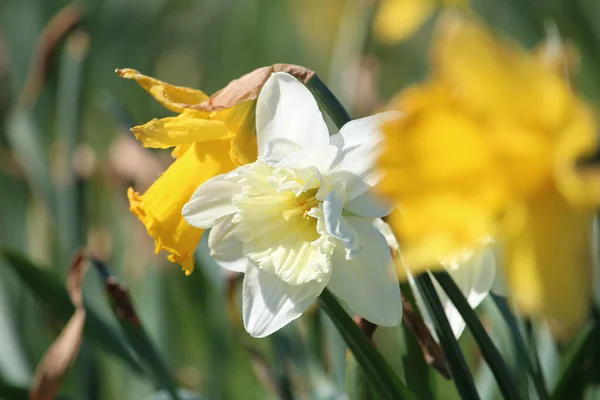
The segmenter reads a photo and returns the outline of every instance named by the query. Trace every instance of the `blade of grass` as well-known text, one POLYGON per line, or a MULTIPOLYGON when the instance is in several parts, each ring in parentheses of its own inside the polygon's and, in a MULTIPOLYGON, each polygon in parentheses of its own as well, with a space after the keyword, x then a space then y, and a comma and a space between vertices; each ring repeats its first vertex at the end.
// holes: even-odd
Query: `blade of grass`
POLYGON ((574 394, 581 393, 581 381, 583 369, 583 365, 596 356, 597 351, 597 341, 600 334, 600 324, 595 320, 587 323, 580 331, 569 348, 561 364, 561 369, 557 383, 552 393, 552 399, 558 400, 570 398, 577 398, 574 394))
POLYGON ((438 338, 446 356, 446 360, 453 378, 456 386, 462 398, 467 399, 479 399, 473 379, 465 360, 463 354, 455 337, 445 314, 441 303, 428 273, 424 273, 415 278, 418 287, 421 292, 433 320, 438 338))
POLYGON ((74 251, 84 245, 85 235, 85 217, 83 195, 83 186, 81 180, 77 178, 74 168, 75 151, 79 141, 80 132, 82 83, 84 62, 89 49, 89 39, 88 34, 82 31, 77 31, 67 38, 66 44, 61 56, 56 118, 57 152, 54 158, 55 169, 56 223, 60 247, 59 266, 68 266, 68 261, 74 251))
POLYGON ((505 298, 491 294, 491 296, 495 304, 509 328, 512 337, 521 355, 521 359, 525 362, 527 368, 530 374, 540 400, 548 400, 550 397, 546 387, 537 352, 533 353, 533 352, 530 353, 518 327, 516 319, 507 303, 505 298))
POLYGON ((489 366, 497 381, 499 388, 506 399, 515 400, 520 399, 516 383, 509 372, 505 362, 500 353, 485 330, 481 322, 454 281, 446 271, 440 271, 432 273, 440 285, 461 315, 472 334, 485 360, 489 366))
POLYGON ((381 354, 375 348, 373 344, 344 310, 332 293, 325 289, 319 298, 319 304, 331 319, 344 339, 362 369, 368 381, 376 392, 380 395, 382 399, 416 399, 416 396, 399 379, 394 373, 381 354))
POLYGON ((140 359, 144 361, 149 369, 154 379, 154 383, 158 389, 163 389, 168 392, 173 400, 180 400, 177 388, 163 360, 146 331, 139 318, 129 295, 129 292, 122 287, 110 273, 105 263, 97 259, 92 258, 92 263, 97 271, 105 282, 105 288, 109 298, 111 308, 123 330, 130 344, 140 359))
MULTIPOLYGON (((15 253, 4 250, 0 254, 25 285, 41 300, 41 304, 55 315, 62 323, 66 323, 73 313, 75 309, 69 298, 68 294, 62 283, 48 271, 36 266, 24 257, 15 253)), ((97 313, 86 305, 87 318, 84 330, 84 339, 97 345, 107 352, 119 358, 140 376, 144 373, 138 361, 132 356, 128 347, 121 336, 102 320, 97 313)))

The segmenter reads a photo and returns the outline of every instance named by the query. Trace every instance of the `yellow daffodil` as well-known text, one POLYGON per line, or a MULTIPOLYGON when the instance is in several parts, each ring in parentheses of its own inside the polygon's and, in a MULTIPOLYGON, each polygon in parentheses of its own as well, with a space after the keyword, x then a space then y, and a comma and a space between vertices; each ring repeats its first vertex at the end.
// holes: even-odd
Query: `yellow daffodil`
POLYGON ((386 173, 380 188, 398 203, 399 211, 392 215, 390 221, 401 242, 406 262, 414 273, 439 265, 439 261, 457 254, 490 235, 503 247, 505 273, 510 292, 520 310, 527 314, 544 315, 557 336, 566 335, 586 316, 591 295, 591 260, 590 239, 594 206, 600 203, 600 184, 579 168, 581 158, 596 150, 596 122, 591 108, 574 93, 554 62, 530 54, 515 45, 500 42, 476 22, 463 20, 453 15, 442 18, 433 44, 433 73, 430 81, 400 93, 391 106, 404 112, 404 117, 384 127, 386 140, 379 167, 386 173))
POLYGON ((382 0, 377 11, 374 22, 374 33, 382 42, 393 43, 402 41, 408 38, 418 30, 438 7, 445 6, 459 6, 466 7, 468 0, 382 0))
POLYGON ((173 148, 174 162, 143 195, 129 187, 128 194, 131 210, 142 222, 155 241, 157 251, 166 250, 170 261, 181 264, 187 275, 194 269, 193 254, 201 238, 203 231, 188 224, 181 214, 182 208, 201 184, 219 174, 225 173, 239 166, 255 160, 257 155, 254 121, 255 101, 245 101, 231 108, 214 111, 202 111, 193 107, 209 99, 207 95, 198 90, 171 85, 141 74, 132 69, 121 69, 116 72, 123 78, 135 80, 161 104, 179 115, 155 120, 132 128, 132 132, 145 148, 173 148))

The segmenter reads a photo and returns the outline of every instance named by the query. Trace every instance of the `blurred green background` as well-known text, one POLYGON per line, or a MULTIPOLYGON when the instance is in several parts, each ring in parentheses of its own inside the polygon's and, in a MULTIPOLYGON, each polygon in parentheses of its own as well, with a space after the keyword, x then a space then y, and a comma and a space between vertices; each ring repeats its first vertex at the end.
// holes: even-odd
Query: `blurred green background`
MULTIPOLYGON (((371 35, 372 18, 378 5, 375 0, 89 0, 76 3, 59 0, 0 0, 0 248, 32 260, 32 266, 21 258, 0 258, 0 399, 25 399, 36 364, 61 330, 72 311, 63 288, 71 257, 83 245, 108 262, 111 272, 130 288, 139 317, 178 386, 211 399, 251 399, 284 398, 320 399, 373 398, 329 320, 316 308, 288 327, 266 339, 252 339, 242 329, 234 284, 206 255, 204 242, 198 253, 199 266, 191 277, 185 277, 178 266, 167 263, 165 255, 154 255, 154 245, 141 223, 129 213, 126 190, 129 185, 142 193, 171 161, 169 153, 144 150, 128 131, 131 126, 170 114, 133 82, 119 79, 114 68, 133 68, 169 83, 203 89, 208 95, 255 68, 276 63, 300 64, 316 71, 356 118, 381 108, 395 92, 427 75, 427 48, 433 25, 432 18, 407 42, 386 46, 371 35)), ((100 276, 91 269, 86 276, 84 294, 95 321, 90 316, 81 352, 60 393, 67 399, 159 399, 152 375, 141 369, 107 302, 100 276)), ((577 83, 582 93, 593 101, 600 97, 600 0, 476 0, 472 9, 500 32, 531 47, 556 30, 580 49, 581 70, 577 83)), ((457 398, 453 385, 427 366, 411 332, 403 327, 377 330, 375 341, 403 380, 422 398, 457 398)), ((506 325, 490 298, 478 309, 516 377, 525 375, 506 325)), ((460 338, 483 399, 500 398, 493 377, 481 359, 467 332, 460 338)), ((542 327, 536 327, 537 343, 548 385, 553 386, 568 345, 558 348, 542 327)), ((598 394, 592 384, 585 393, 590 399, 598 394)), ((526 380, 522 382, 522 393, 529 393, 526 380)))

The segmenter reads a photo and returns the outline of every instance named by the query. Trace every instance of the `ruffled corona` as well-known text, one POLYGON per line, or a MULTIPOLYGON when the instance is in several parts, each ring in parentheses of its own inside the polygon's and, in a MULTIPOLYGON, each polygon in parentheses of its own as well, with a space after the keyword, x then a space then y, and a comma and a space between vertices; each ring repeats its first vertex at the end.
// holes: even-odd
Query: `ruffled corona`
POLYGON ((165 149, 173 147, 174 162, 143 195, 136 192, 131 187, 128 191, 131 211, 144 225, 155 241, 157 253, 163 250, 167 251, 169 260, 182 266, 187 275, 194 269, 193 254, 201 239, 203 230, 190 226, 181 215, 181 209, 200 185, 216 175, 227 172, 239 165, 254 161, 257 153, 254 120, 255 101, 244 102, 232 108, 209 112, 189 108, 208 99, 207 95, 198 90, 171 85, 141 74, 133 69, 121 69, 116 72, 122 77, 135 80, 161 104, 179 115, 172 117, 152 120, 145 124, 132 128, 132 132, 144 147, 165 149))

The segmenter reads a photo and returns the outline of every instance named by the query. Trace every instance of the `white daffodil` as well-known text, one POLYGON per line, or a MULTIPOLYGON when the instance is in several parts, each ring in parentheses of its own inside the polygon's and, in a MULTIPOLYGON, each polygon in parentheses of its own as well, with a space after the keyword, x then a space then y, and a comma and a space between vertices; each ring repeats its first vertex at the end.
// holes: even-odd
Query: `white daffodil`
POLYGON ((243 319, 246 330, 254 337, 267 336, 300 316, 313 302, 326 286, 355 313, 375 324, 389 326, 397 325, 401 318, 401 302, 399 288, 386 239, 372 224, 372 218, 386 216, 391 209, 372 194, 372 188, 380 180, 374 165, 380 146, 380 125, 397 115, 392 113, 381 114, 349 122, 339 132, 331 137, 314 98, 305 86, 289 74, 275 72, 264 85, 257 100, 256 125, 259 157, 256 162, 242 166, 227 174, 218 176, 201 185, 183 209, 183 216, 193 226, 210 230, 208 242, 212 257, 224 268, 245 273, 243 287, 243 319))
MULTIPOLYGON (((504 295, 506 288, 499 270, 497 269, 493 251, 489 246, 491 239, 489 243, 485 243, 479 248, 466 251, 456 257, 446 260, 442 260, 441 263, 460 289, 473 310, 483 301, 490 291, 500 295, 504 295)), ((433 321, 417 288, 413 277, 402 261, 398 242, 389 225, 377 218, 374 224, 385 237, 390 247, 399 259, 399 268, 405 268, 414 295, 415 301, 425 323, 434 335, 433 321)), ((464 330, 466 325, 462 317, 452 302, 447 296, 433 275, 431 275, 432 281, 439 297, 455 337, 459 338, 464 330)))

